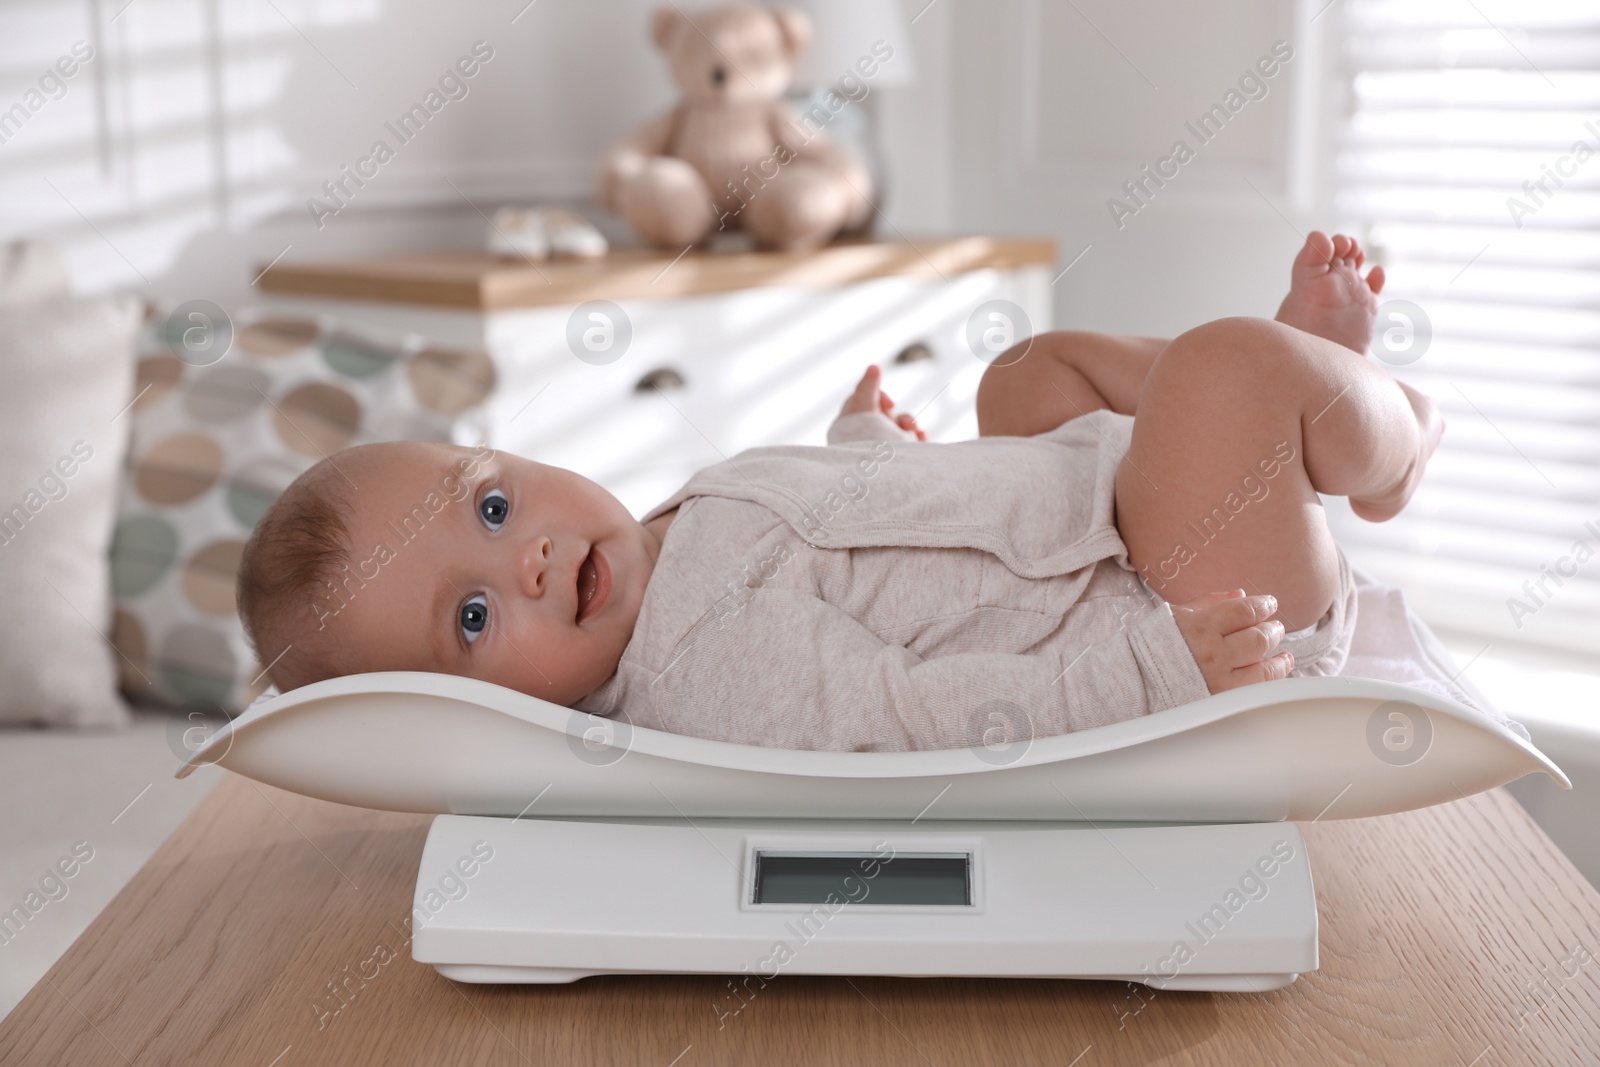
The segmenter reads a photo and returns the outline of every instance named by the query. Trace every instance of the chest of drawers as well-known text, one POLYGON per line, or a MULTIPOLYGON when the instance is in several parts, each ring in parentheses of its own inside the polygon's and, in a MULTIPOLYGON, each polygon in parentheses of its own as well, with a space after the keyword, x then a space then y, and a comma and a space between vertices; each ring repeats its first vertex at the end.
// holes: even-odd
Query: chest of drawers
POLYGON ((687 253, 681 257, 621 249, 598 261, 517 262, 474 253, 439 253, 365 262, 275 266, 259 282, 274 307, 415 335, 424 343, 483 348, 494 363, 497 385, 482 409, 460 429, 463 436, 575 471, 606 486, 637 516, 667 497, 697 470, 755 446, 779 443, 823 444, 827 426, 867 364, 883 366, 885 389, 901 409, 915 413, 931 439, 956 440, 976 434, 973 397, 995 339, 1050 329, 1052 244, 1040 240, 960 238, 909 243, 841 243, 808 253, 687 253))

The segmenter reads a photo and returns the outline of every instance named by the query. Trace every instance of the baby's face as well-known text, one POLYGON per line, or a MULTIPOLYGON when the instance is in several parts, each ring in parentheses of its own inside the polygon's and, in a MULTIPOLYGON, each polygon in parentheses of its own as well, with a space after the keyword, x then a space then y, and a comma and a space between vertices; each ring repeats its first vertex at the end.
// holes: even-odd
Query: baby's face
POLYGON ((568 706, 596 688, 614 672, 632 633, 660 545, 608 491, 577 474, 502 452, 477 452, 441 444, 403 443, 349 468, 348 526, 352 551, 342 607, 323 621, 342 651, 364 671, 422 670, 476 677, 568 706))

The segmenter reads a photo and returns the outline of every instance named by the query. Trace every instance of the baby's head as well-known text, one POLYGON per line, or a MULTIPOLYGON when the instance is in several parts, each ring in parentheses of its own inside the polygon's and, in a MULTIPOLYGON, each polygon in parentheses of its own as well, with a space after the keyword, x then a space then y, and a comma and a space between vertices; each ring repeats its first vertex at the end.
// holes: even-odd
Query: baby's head
POLYGON ((613 674, 634 628, 660 544, 609 492, 582 476, 503 452, 421 442, 398 442, 347 448, 307 470, 268 508, 244 550, 238 585, 239 611, 261 662, 280 691, 347 674, 394 670, 435 671, 483 679, 570 706, 613 674))

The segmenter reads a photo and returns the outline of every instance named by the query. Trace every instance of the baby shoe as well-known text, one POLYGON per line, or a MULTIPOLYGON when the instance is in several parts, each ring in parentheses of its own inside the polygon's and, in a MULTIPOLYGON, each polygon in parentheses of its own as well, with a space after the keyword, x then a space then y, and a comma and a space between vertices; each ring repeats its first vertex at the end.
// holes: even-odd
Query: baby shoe
POLYGON ((608 250, 608 243, 603 235, 581 215, 571 211, 560 209, 544 209, 542 213, 544 226, 551 250, 558 256, 582 258, 597 258, 606 254, 608 250))
POLYGON ((542 211, 535 208, 503 207, 497 210, 491 222, 487 237, 488 250, 494 255, 531 260, 544 260, 550 255, 551 247, 542 211))

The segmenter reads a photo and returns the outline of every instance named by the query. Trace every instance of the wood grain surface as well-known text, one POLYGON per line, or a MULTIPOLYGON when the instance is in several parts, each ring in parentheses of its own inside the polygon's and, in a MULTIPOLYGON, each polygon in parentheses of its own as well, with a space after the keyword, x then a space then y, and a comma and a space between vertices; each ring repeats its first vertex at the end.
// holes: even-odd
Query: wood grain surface
POLYGON ((282 262, 266 268, 257 283, 262 290, 276 294, 478 310, 573 304, 593 299, 659 299, 725 292, 760 286, 833 287, 888 276, 943 278, 981 269, 1010 269, 1054 263, 1054 243, 1043 239, 968 237, 908 242, 855 241, 835 243, 813 251, 716 253, 694 249, 675 259, 675 253, 619 249, 598 260, 523 260, 499 258, 477 251, 433 252, 348 262, 306 263, 282 262))
POLYGON ((312 800, 229 775, 168 841, 0 1026, 0 1062, 7 1066, 228 1064, 232 1067, 609 1064, 691 1067, 708 1064, 949 1064, 1436 1064, 1468 1066, 1600 1063, 1600 898, 1512 799, 1499 790, 1427 810, 1373 819, 1304 824, 1321 908, 1321 968, 1284 990, 1263 994, 1171 993, 1105 981, 781 977, 739 1001, 724 977, 600 977, 556 987, 460 985, 411 960, 406 923, 428 816, 373 812, 312 800), (328 990, 341 980, 347 992, 340 1002, 328 990))

